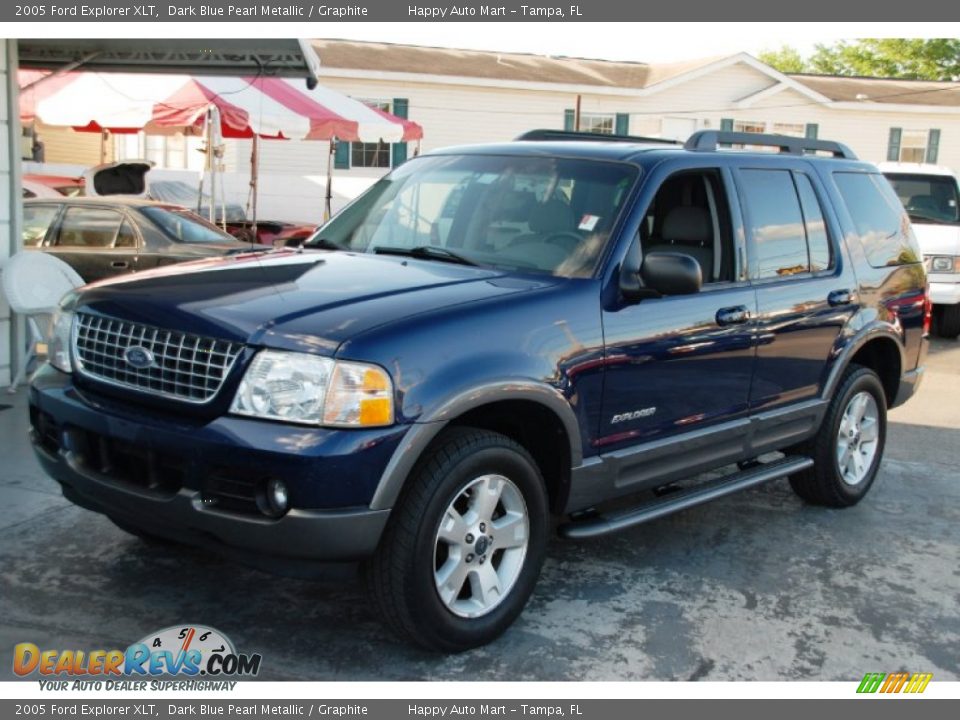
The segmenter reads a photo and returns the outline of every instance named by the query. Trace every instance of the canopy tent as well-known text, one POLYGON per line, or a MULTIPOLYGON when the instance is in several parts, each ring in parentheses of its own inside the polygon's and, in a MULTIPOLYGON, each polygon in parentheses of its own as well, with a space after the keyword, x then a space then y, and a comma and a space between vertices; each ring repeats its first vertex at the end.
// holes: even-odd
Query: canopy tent
MULTIPOLYGON (((169 134, 182 133, 190 135, 211 134, 210 146, 217 146, 213 134, 225 138, 254 138, 255 152, 258 138, 322 140, 331 141, 331 155, 336 141, 399 142, 423 139, 420 125, 370 107, 341 93, 318 86, 309 91, 302 82, 276 77, 235 77, 72 72, 54 75, 42 71, 20 70, 20 116, 23 123, 39 119, 43 124, 70 127, 77 131, 92 132, 169 134)), ((332 163, 328 162, 326 214, 330 214, 332 163)), ((256 157, 252 158, 252 167, 256 169, 256 157)))

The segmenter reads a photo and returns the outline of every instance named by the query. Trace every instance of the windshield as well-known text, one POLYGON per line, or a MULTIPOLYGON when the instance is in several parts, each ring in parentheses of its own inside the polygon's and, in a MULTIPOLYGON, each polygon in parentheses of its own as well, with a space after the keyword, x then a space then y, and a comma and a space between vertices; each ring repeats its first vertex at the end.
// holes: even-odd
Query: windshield
POLYGON ((960 223, 960 206, 958 199, 957 182, 952 176, 944 175, 910 174, 885 174, 912 220, 939 223, 960 223))
POLYGON ((154 207, 144 207, 141 211, 170 237, 178 242, 191 243, 221 243, 233 241, 233 237, 224 233, 198 216, 186 210, 172 208, 154 207))
POLYGON ((636 167, 618 163, 559 158, 466 155, 462 156, 431 156, 412 160, 380 181, 318 231, 306 245, 340 248, 364 252, 409 252, 417 257, 574 277, 590 276, 637 176, 636 167))

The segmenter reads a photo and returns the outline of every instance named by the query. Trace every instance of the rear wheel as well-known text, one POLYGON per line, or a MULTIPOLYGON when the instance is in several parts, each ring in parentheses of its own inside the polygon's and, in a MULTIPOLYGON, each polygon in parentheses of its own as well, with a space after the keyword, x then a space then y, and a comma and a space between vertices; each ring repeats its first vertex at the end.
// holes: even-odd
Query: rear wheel
POLYGON ((458 428, 445 432, 429 451, 411 477, 366 572, 369 586, 385 621, 401 636, 424 647, 449 652, 458 652, 490 642, 505 631, 522 610, 532 592, 544 560, 548 527, 548 511, 545 487, 535 462, 521 446, 501 434, 476 429, 458 428))
POLYGON ((874 481, 883 455, 886 429, 886 405, 885 394, 879 378, 873 370, 852 364, 846 371, 832 400, 817 435, 803 445, 794 449, 797 453, 806 454, 814 459, 814 467, 790 477, 791 486, 799 496, 811 503, 833 507, 846 507, 856 504, 865 496, 874 481))
POLYGON ((935 306, 935 314, 936 334, 942 337, 950 339, 956 339, 960 334, 960 304, 953 305, 941 305, 935 306))

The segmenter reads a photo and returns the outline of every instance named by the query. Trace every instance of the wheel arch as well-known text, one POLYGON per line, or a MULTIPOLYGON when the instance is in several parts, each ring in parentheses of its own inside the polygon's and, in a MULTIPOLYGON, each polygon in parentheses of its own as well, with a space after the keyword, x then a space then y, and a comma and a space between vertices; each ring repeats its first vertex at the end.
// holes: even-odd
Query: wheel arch
POLYGON ((388 509, 393 507, 409 474, 437 436, 447 427, 456 426, 478 427, 502 433, 524 446, 537 462, 546 483, 551 509, 555 510, 565 505, 572 468, 582 464, 582 440, 576 417, 569 403, 559 390, 543 383, 526 380, 514 380, 487 384, 459 393, 413 423, 394 453, 382 475, 370 504, 371 509, 388 509), (558 444, 562 452, 556 451, 558 444))
POLYGON ((902 336, 893 328, 886 324, 877 322, 864 328, 843 346, 830 371, 821 393, 823 399, 828 400, 832 397, 844 373, 852 362, 869 368, 878 374, 883 385, 888 407, 892 407, 895 403, 906 363, 905 351, 902 336))

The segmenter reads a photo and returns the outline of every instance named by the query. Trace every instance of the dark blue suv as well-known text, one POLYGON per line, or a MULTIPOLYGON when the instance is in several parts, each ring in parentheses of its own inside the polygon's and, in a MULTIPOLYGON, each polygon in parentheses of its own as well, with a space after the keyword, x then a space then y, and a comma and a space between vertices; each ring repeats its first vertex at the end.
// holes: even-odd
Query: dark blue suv
POLYGON ((35 375, 30 392, 32 439, 39 461, 74 503, 104 514, 134 535, 213 547, 241 560, 269 565, 361 561, 383 619, 403 636, 425 646, 452 652, 489 642, 516 619, 535 586, 554 518, 566 538, 598 536, 783 476, 806 501, 840 508, 858 503, 874 481, 884 448, 887 409, 910 398, 922 376, 930 311, 924 271, 909 221, 883 175, 834 142, 703 131, 683 145, 536 130, 513 143, 442 150, 412 160, 384 178, 317 232, 305 247, 202 261, 89 286, 67 297, 55 321, 48 363, 35 375))

